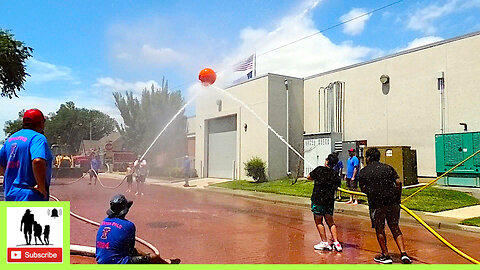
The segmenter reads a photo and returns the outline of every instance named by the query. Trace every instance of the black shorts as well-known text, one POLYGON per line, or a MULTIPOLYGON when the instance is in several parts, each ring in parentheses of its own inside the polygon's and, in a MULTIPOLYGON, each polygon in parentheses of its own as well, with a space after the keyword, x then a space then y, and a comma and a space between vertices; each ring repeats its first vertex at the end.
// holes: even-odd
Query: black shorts
POLYGON ((138 175, 136 178, 136 181, 139 182, 145 182, 145 180, 146 176, 142 175, 138 175))
POLYGON ((133 176, 131 175, 127 176, 126 179, 127 183, 132 183, 133 181, 133 176))
POLYGON ((346 178, 346 184, 347 188, 352 189, 357 189, 358 187, 358 180, 356 178, 353 180, 350 178, 346 178))
POLYGON ((385 220, 387 220, 387 222, 388 226, 397 225, 399 224, 400 212, 400 204, 395 204, 397 205, 382 206, 378 208, 369 208, 370 218, 371 218, 372 228, 378 228, 383 229, 385 226, 385 220))
POLYGON ((98 173, 98 170, 91 169, 89 172, 91 178, 92 177, 97 177, 98 173))

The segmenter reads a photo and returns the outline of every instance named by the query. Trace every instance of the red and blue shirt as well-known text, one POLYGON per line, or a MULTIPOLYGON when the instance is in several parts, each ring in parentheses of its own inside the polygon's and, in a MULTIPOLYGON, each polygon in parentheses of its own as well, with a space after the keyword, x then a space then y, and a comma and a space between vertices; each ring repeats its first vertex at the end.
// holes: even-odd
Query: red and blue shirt
POLYGON ((117 218, 110 218, 106 217, 102 222, 97 233, 96 240, 96 260, 98 264, 125 264, 129 262, 134 250, 136 229, 134 223, 131 222, 125 219, 117 218))
POLYGON ((30 129, 22 129, 9 137, 6 141, 4 145, 0 150, 0 165, 5 168, 4 183, 4 188, 5 200, 10 201, 39 201, 48 200, 48 195, 45 199, 42 194, 32 188, 37 184, 33 174, 32 161, 37 158, 44 159, 47 165, 46 176, 46 188, 48 193, 51 179, 52 163, 53 158, 48 145, 46 137, 42 134, 30 129))

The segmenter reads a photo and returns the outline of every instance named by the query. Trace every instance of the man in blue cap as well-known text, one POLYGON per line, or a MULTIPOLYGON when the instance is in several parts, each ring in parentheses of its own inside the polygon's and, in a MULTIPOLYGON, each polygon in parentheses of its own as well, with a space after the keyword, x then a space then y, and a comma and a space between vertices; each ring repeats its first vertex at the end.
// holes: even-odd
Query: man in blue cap
POLYGON ((43 134, 45 126, 45 118, 42 112, 37 109, 30 109, 25 112, 23 118, 23 129, 11 135, 0 150, 0 175, 4 175, 4 192, 6 201, 48 201, 50 181, 51 181, 52 160, 53 158, 48 145, 47 139, 43 134))
POLYGON ((107 218, 104 219, 97 233, 96 240, 96 260, 98 264, 176 264, 180 263, 180 259, 163 259, 158 255, 151 255, 140 252, 135 249, 135 235, 136 229, 134 223, 126 219, 125 217, 134 202, 127 200, 125 196, 121 194, 117 194, 110 200, 110 209, 107 210, 107 218))

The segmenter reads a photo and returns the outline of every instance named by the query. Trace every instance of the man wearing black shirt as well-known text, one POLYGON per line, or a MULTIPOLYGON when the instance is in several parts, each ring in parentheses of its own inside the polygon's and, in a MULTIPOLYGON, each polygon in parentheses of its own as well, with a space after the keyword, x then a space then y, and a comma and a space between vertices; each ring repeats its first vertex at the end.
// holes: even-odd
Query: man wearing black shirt
POLYGON ((372 228, 375 228, 376 234, 382 253, 373 259, 377 262, 387 264, 391 264, 392 260, 388 253, 385 232, 385 219, 401 253, 401 257, 402 263, 411 264, 411 259, 406 255, 402 233, 399 227, 400 209, 401 196, 402 188, 402 184, 396 171, 391 166, 379 162, 380 158, 380 151, 376 148, 369 148, 365 154, 367 166, 360 171, 357 177, 362 191, 367 194, 370 216, 372 224, 372 228))
POLYGON ((325 166, 319 166, 312 171, 306 178, 314 181, 314 186, 311 198, 311 210, 314 215, 314 220, 321 239, 320 243, 314 246, 315 249, 320 250, 332 250, 332 246, 328 242, 323 221, 324 218, 331 232, 333 240, 333 248, 340 253, 342 251, 342 247, 337 238, 337 230, 333 218, 335 196, 335 192, 341 183, 341 180, 337 173, 332 169, 338 162, 338 157, 334 154, 329 154, 325 162, 325 166))

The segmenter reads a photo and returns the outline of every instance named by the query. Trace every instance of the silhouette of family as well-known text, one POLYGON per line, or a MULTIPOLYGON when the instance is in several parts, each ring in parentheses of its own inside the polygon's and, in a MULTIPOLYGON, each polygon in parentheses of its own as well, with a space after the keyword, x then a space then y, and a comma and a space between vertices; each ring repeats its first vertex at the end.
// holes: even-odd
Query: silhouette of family
POLYGON ((34 216, 28 208, 22 218, 21 222, 20 231, 23 231, 27 245, 31 245, 32 232, 34 236, 35 245, 38 245, 37 238, 42 245, 49 245, 50 225, 45 225, 43 232, 44 237, 42 242, 41 234, 42 236, 42 227, 39 223, 34 220, 34 216))

